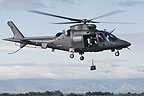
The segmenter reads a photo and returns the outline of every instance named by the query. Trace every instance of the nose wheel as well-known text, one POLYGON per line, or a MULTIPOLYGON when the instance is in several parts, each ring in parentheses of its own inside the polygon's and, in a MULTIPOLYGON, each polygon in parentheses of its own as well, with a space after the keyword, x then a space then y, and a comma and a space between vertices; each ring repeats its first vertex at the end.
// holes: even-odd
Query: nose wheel
POLYGON ((115 51, 115 56, 119 56, 120 54, 118 50, 115 51))
POLYGON ((81 56, 80 59, 82 62, 84 60, 84 56, 81 56))

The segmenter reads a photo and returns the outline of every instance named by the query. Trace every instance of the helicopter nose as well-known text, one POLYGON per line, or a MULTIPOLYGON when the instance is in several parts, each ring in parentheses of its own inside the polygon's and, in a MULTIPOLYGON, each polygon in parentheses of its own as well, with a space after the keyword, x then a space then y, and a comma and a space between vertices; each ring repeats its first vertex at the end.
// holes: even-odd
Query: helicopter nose
POLYGON ((132 44, 128 42, 123 40, 122 43, 123 47, 127 47, 131 45, 132 44))
POLYGON ((132 44, 128 42, 127 41, 118 39, 116 42, 116 46, 120 48, 126 48, 132 44))
POLYGON ((127 46, 131 46, 131 43, 127 42, 127 46))
POLYGON ((131 45, 132 44, 126 41, 125 42, 125 46, 127 46, 127 47, 131 45))

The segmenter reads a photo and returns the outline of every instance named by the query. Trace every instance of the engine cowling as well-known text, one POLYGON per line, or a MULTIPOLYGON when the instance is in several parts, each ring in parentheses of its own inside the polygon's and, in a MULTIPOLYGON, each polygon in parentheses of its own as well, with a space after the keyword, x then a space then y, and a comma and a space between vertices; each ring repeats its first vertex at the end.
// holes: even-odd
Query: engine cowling
POLYGON ((87 27, 90 29, 96 29, 96 25, 92 24, 88 24, 87 27))

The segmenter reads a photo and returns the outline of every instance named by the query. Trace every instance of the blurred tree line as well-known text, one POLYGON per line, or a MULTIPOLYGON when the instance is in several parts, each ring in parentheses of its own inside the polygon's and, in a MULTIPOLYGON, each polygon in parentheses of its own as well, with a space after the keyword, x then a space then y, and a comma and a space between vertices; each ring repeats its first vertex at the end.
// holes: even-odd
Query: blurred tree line
POLYGON ((108 92, 87 92, 83 94, 80 94, 76 93, 78 94, 73 93, 67 94, 63 94, 62 92, 58 91, 53 91, 55 92, 49 91, 45 91, 47 92, 35 92, 23 93, 15 94, 5 93, 1 93, 0 96, 144 96, 144 93, 136 94, 138 93, 131 93, 129 92, 125 94, 120 94, 122 93, 116 94, 108 92))

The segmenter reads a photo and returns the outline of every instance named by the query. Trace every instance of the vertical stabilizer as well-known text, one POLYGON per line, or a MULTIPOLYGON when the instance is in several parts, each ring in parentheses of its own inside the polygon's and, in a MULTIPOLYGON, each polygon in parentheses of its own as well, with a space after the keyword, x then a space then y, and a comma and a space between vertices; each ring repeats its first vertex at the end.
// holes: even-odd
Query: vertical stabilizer
POLYGON ((14 38, 19 39, 20 39, 24 38, 23 34, 22 34, 12 21, 8 21, 8 25, 9 25, 14 35, 14 38))

